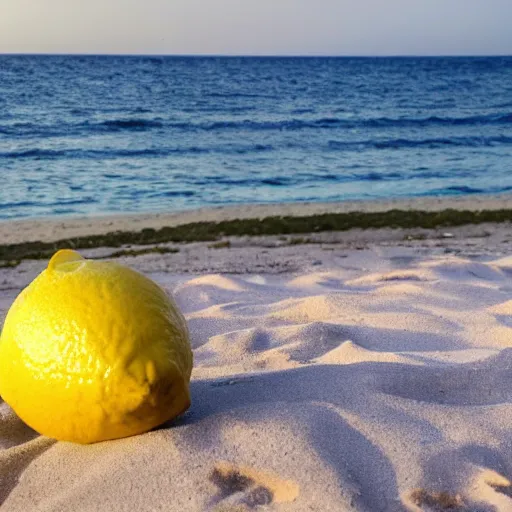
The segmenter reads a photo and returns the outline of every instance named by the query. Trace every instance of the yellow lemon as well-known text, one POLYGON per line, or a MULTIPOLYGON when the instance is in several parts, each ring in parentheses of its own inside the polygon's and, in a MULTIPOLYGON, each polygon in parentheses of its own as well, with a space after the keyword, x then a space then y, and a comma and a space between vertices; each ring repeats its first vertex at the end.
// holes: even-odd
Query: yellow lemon
POLYGON ((192 355, 186 323, 173 300, 154 282, 135 271, 114 263, 86 260, 72 250, 62 250, 53 256, 48 266, 17 298, 7 314, 0 340, 0 395, 29 426, 44 435, 61 440, 88 443, 129 436, 145 432, 185 411, 190 405, 189 384, 192 367, 192 355))

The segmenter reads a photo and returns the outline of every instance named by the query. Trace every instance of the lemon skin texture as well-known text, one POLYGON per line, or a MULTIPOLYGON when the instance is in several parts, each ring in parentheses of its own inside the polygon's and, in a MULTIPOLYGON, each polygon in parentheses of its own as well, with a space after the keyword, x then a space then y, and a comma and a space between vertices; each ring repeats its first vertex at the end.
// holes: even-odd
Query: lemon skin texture
POLYGON ((24 422, 43 435, 60 440, 82 443, 90 443, 130 436, 145 432, 182 413, 190 406, 189 384, 192 368, 192 355, 186 323, 177 306, 156 283, 135 271, 112 262, 86 260, 72 250, 63 250, 55 254, 48 266, 16 299, 6 317, 0 340, 0 394, 24 422))

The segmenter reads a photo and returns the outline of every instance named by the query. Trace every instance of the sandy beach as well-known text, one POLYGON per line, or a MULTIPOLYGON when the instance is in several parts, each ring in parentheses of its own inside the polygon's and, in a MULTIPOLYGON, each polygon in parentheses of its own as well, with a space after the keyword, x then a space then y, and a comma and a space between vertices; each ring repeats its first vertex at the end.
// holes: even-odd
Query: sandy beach
MULTIPOLYGON (((453 510, 487 512, 512 510, 512 372, 512 230, 509 223, 434 229, 389 229, 318 233, 299 236, 228 237, 217 243, 166 244, 170 252, 117 257, 117 261, 144 272, 175 297, 188 322, 194 354, 191 408, 180 418, 144 435, 86 446, 58 442, 38 435, 19 420, 6 403, 0 402, 0 501, 2 511, 66 512, 71 511, 313 511, 436 511, 453 510)), ((327 205, 286 205, 226 208, 177 214, 5 222, 0 224, 2 244, 97 234, 118 230, 152 228, 195 221, 276 215, 304 215, 328 211, 383 211, 391 209, 510 209, 512 196, 327 205)), ((24 260, 15 268, 0 268, 0 320, 18 293, 45 267, 45 260, 24 260)), ((81 251, 86 257, 109 258, 114 250, 102 247, 81 251)))
POLYGON ((327 213, 344 213, 356 211, 367 212, 383 212, 395 209, 404 210, 440 211, 449 208, 474 211, 508 209, 512 207, 512 200, 510 194, 492 195, 470 195, 472 196, 428 197, 367 201, 349 201, 326 203, 307 202, 301 203, 261 204, 248 204, 233 206, 223 206, 170 213, 129 214, 117 215, 78 217, 61 216, 57 218, 27 219, 8 221, 0 221, 0 243, 8 244, 43 240, 47 242, 68 238, 103 234, 118 231, 137 231, 147 228, 158 229, 164 226, 174 226, 196 222, 212 221, 217 222, 227 220, 261 218, 272 216, 306 216, 327 213))

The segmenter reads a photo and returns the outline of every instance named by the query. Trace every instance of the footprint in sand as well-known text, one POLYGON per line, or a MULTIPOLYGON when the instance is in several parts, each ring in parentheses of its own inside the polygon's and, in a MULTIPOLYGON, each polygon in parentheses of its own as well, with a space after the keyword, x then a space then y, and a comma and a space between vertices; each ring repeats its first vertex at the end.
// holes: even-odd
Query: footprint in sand
POLYGON ((271 473, 263 472, 247 467, 239 466, 226 462, 219 462, 212 471, 210 475, 210 480, 217 488, 217 493, 212 500, 210 511, 216 512, 244 512, 274 503, 294 502, 299 493, 299 487, 294 481, 284 480, 271 473))
POLYGON ((451 510, 463 512, 467 510, 460 495, 453 495, 447 492, 434 492, 423 489, 414 489, 405 500, 408 509, 420 512, 442 512, 451 510))

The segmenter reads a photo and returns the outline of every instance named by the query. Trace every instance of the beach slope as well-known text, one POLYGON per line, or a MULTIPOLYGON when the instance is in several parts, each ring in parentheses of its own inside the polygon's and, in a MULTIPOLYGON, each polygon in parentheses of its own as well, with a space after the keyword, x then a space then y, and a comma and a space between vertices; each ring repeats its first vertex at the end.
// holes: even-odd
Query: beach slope
MULTIPOLYGON (((85 446, 44 439, 22 423, 5 403, 0 403, 0 502, 4 511, 210 511, 279 510, 286 511, 512 511, 512 349, 512 257, 488 245, 492 235, 465 239, 464 250, 455 250, 456 232, 438 240, 407 240, 374 236, 370 244, 347 232, 345 245, 338 241, 273 246, 202 248, 209 271, 191 273, 173 272, 159 261, 183 257, 183 253, 122 258, 123 262, 144 271, 175 296, 189 323, 195 360, 191 387, 192 406, 184 416, 145 435, 85 446), (230 258, 251 266, 248 272, 214 271, 230 258), (285 258, 297 265, 283 268, 278 265, 285 258)), ((23 262, 18 268, 2 269, 3 294, 0 301, 2 313, 43 262, 23 262)), ((193 267, 193 247, 187 255, 193 267)))

